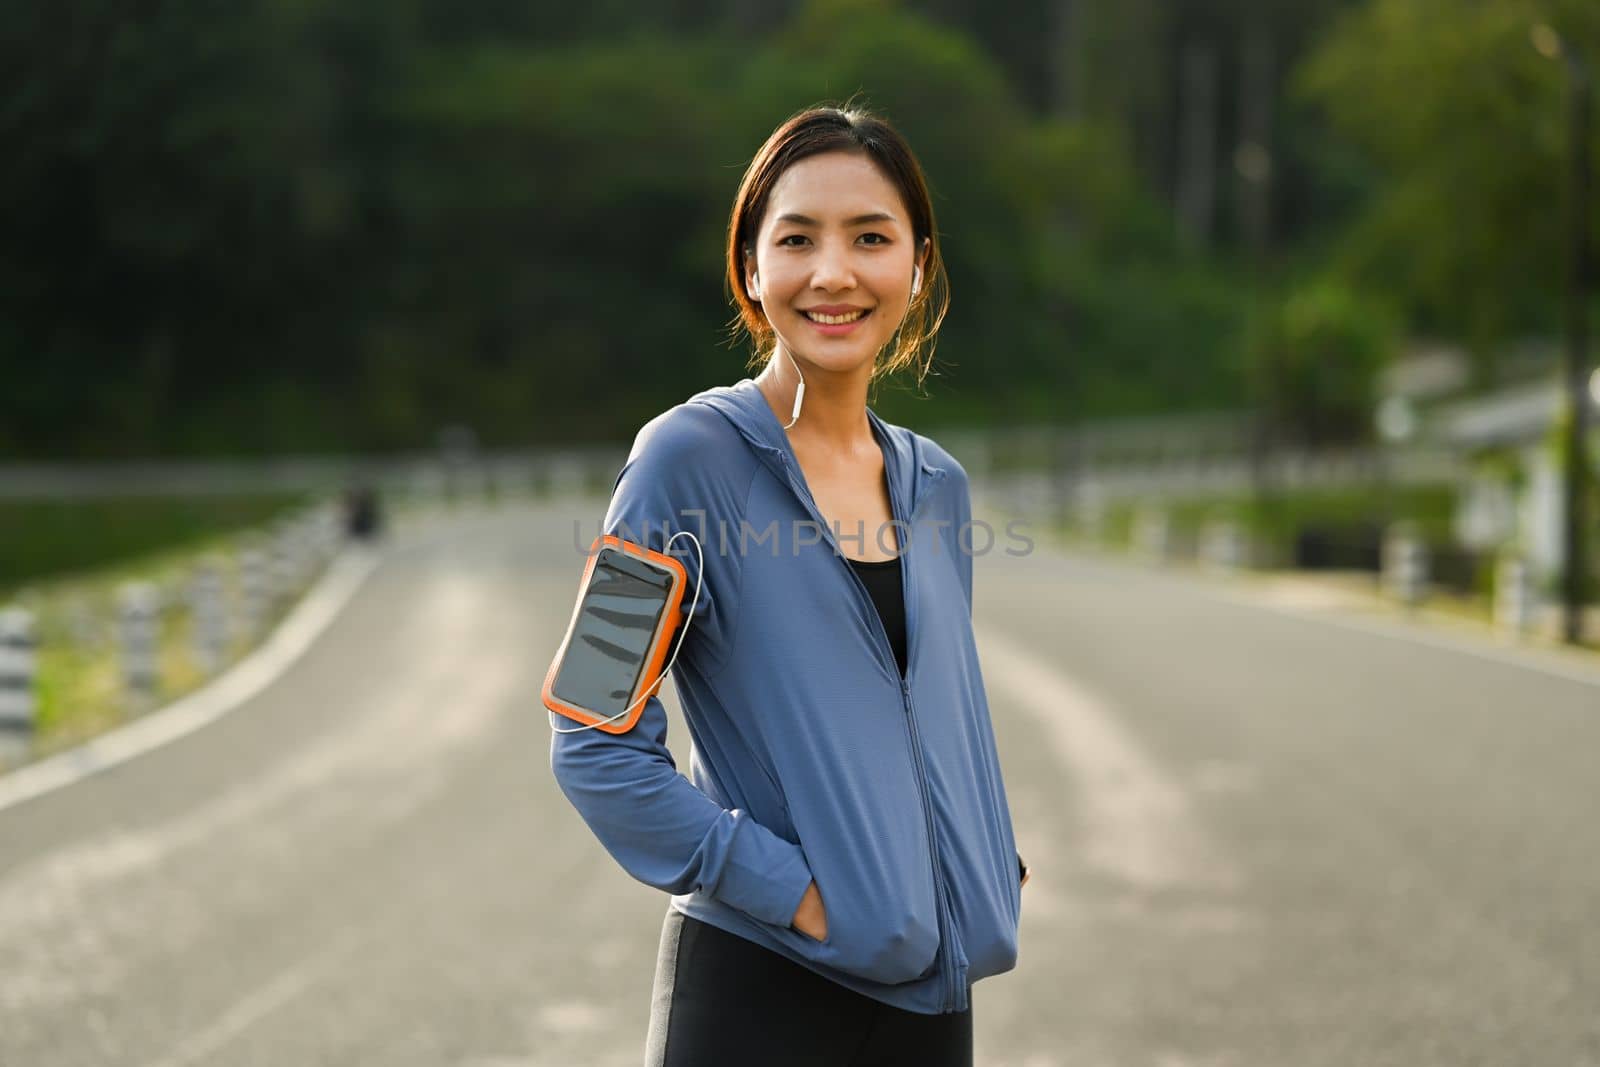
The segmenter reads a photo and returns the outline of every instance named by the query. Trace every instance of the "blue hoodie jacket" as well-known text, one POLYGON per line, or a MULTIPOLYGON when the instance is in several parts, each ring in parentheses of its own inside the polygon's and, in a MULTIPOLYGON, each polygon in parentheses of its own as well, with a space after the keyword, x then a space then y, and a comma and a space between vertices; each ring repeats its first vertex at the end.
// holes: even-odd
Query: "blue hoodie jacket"
MULTIPOLYGON (((552 734, 551 767, 560 787, 608 852, 637 880, 672 894, 671 907, 759 944, 878 1001, 925 1014, 966 1010, 975 981, 1015 967, 1021 890, 1016 846, 971 625, 972 575, 969 486, 964 468, 932 440, 867 413, 882 452, 901 551, 909 661, 904 681, 868 590, 843 557, 868 554, 849 529, 838 540, 811 495, 785 432, 754 381, 704 390, 643 426, 616 481, 602 530, 662 552, 669 534, 687 528, 702 541, 704 583, 672 675, 692 742, 689 776, 682 776, 666 746, 667 717, 658 697, 649 698, 635 727, 619 735, 596 729, 552 734), (827 937, 819 941, 789 925, 811 880, 816 882, 827 918, 827 937)), ((700 566, 692 545, 680 537, 671 550, 689 572, 686 612, 700 566)), ((551 724, 572 729, 573 720, 551 712, 551 724)))

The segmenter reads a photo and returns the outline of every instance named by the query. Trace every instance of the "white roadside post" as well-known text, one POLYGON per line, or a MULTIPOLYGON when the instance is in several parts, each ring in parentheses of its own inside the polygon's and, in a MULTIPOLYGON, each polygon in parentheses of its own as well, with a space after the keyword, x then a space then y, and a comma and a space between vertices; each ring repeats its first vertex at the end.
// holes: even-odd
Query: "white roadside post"
POLYGON ((37 709, 35 693, 36 685, 37 653, 33 613, 23 608, 8 608, 0 612, 0 769, 26 761, 34 737, 37 709))
POLYGON ((314 541, 319 571, 327 566, 339 552, 343 531, 340 512, 337 506, 330 502, 326 502, 317 509, 314 541))
POLYGON ((296 592, 298 567, 296 542, 293 526, 280 520, 269 541, 268 591, 270 603, 275 611, 296 592))
POLYGON ((1165 512, 1157 507, 1147 507, 1140 510, 1136 517, 1133 532, 1133 539, 1136 552, 1146 560, 1160 564, 1168 561, 1171 553, 1171 533, 1169 520, 1165 512))
POLYGON ((257 548, 243 550, 239 557, 239 573, 244 632, 247 640, 253 642, 260 638, 269 616, 272 597, 270 587, 269 561, 266 555, 257 548))
POLYGON ((1205 524, 1201 537, 1201 558, 1208 567, 1226 573, 1237 571, 1244 563, 1244 541, 1239 525, 1232 520, 1214 519, 1205 524))
POLYGON ((156 695, 159 674, 158 657, 160 594, 156 586, 148 581, 125 584, 119 592, 122 655, 124 685, 134 706, 141 710, 153 702, 156 695))
POLYGON ((196 565, 191 578, 190 597, 193 649, 196 662, 204 674, 209 676, 219 671, 227 662, 230 639, 222 566, 216 559, 207 559, 196 565))
POLYGON ((1494 588, 1494 616, 1498 626, 1516 636, 1524 636, 1534 627, 1538 610, 1538 596, 1531 567, 1520 553, 1507 551, 1499 557, 1496 564, 1494 588))
POLYGON ((1426 546, 1410 523, 1397 523, 1389 528, 1383 541, 1382 554, 1383 582, 1390 595, 1408 607, 1414 607, 1422 602, 1425 596, 1428 577, 1428 559, 1426 546))
POLYGON ((293 592, 296 599, 306 586, 314 569, 314 564, 311 538, 310 515, 306 512, 298 512, 286 526, 286 535, 290 549, 291 570, 293 575, 293 592))

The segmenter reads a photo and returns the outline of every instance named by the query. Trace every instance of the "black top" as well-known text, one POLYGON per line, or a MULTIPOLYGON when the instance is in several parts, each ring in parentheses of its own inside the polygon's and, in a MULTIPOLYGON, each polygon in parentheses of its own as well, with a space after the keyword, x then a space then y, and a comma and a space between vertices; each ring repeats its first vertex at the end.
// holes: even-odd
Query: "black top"
POLYGON ((907 634, 900 560, 896 558, 880 561, 864 561, 846 557, 849 563, 865 584, 885 627, 901 673, 904 678, 907 664, 907 634))

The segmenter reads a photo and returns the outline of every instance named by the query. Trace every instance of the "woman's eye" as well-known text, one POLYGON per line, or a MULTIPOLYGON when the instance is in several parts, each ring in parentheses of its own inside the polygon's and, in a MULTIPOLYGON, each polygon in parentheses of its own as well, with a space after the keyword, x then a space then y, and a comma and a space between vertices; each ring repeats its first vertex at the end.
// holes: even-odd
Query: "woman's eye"
MULTIPOLYGON (((869 232, 861 236, 860 240, 873 239, 867 242, 870 246, 877 246, 891 243, 884 235, 874 232, 869 232)), ((790 243, 792 241, 807 241, 808 239, 805 235, 791 234, 777 240, 776 244, 781 247, 799 247, 790 243)))

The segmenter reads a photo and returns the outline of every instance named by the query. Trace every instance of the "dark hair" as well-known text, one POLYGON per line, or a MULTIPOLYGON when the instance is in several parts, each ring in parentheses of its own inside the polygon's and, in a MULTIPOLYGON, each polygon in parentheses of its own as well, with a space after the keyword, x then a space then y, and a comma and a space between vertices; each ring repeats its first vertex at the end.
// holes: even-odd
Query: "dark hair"
POLYGON ((865 154, 896 188, 910 213, 914 248, 919 253, 925 237, 929 246, 921 288, 908 307, 897 334, 893 352, 874 366, 871 382, 907 367, 916 367, 919 385, 929 371, 936 334, 949 305, 949 287, 941 256, 933 209, 922 168, 903 136, 886 121, 851 101, 841 106, 816 106, 797 112, 775 130, 748 165, 733 205, 727 233, 726 284, 738 314, 729 324, 735 341, 741 329, 750 335, 755 352, 748 365, 753 369, 764 366, 775 350, 775 333, 745 286, 745 258, 753 254, 755 238, 777 179, 794 163, 831 150, 865 154))

